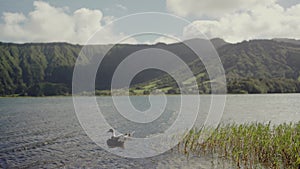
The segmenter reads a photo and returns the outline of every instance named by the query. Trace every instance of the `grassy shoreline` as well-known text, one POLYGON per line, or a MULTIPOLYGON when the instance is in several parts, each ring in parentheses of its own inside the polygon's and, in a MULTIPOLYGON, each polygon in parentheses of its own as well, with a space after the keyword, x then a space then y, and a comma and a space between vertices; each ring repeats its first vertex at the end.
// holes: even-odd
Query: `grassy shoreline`
MULTIPOLYGON (((0 98, 37 98, 54 97, 64 97, 81 96, 95 96, 99 97, 99 96, 103 97, 112 96, 111 94, 104 95, 94 94, 96 95, 90 94, 83 94, 75 95, 70 94, 66 95, 50 95, 36 96, 32 96, 14 95, 6 95, 0 96, 0 98)), ((294 95, 300 94, 300 93, 267 93, 249 94, 240 94, 230 93, 226 93, 224 94, 198 94, 201 96, 221 95, 225 95, 229 96, 236 95, 242 96, 257 95, 277 95, 292 94, 296 94, 294 95)), ((150 95, 144 94, 130 94, 129 96, 148 96, 150 95)), ((164 95, 171 96, 180 96, 180 94, 165 94, 164 92, 164 95)), ((128 96, 128 95, 123 94, 125 95, 116 95, 119 96, 128 96)), ((154 94, 158 96, 163 95, 161 94, 154 94)))
POLYGON ((287 168, 296 169, 300 168, 300 122, 294 123, 275 125, 258 123, 244 124, 234 124, 220 125, 216 130, 200 129, 194 129, 187 133, 182 142, 178 145, 179 151, 187 155, 194 154, 200 155, 213 154, 220 158, 222 158, 231 161, 239 168, 270 168, 274 169, 287 168), (210 136, 203 140, 203 135, 208 134, 208 132, 210 136))

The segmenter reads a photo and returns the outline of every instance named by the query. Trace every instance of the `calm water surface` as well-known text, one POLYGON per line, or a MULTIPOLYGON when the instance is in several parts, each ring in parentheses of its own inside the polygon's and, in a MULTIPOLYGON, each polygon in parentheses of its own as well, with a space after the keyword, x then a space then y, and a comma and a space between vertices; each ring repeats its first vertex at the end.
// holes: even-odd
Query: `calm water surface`
MULTIPOLYGON (((170 151, 155 157, 143 159, 136 159, 122 158, 112 154, 104 150, 95 144, 84 132, 79 123, 75 113, 71 97, 49 97, 47 98, 0 98, 0 168, 175 168, 232 168, 229 164, 219 162, 209 157, 191 157, 188 159, 175 151, 170 151)), ((270 121, 275 124, 300 121, 300 94, 275 94, 273 95, 228 95, 224 112, 221 123, 243 123, 259 121, 260 122, 266 122, 270 121)), ((142 137, 159 132, 172 123, 172 113, 166 111, 160 120, 157 120, 155 124, 137 129, 137 136, 142 137)), ((108 122, 112 123, 115 128, 121 128, 125 125, 132 128, 139 128, 133 124, 120 122, 111 106, 108 97, 98 97, 97 100, 99 104, 105 103, 107 108, 106 113, 106 117, 108 122)), ((140 96, 131 98, 135 101, 135 105, 139 110, 147 109, 147 98, 140 96)), ((199 116, 195 125, 201 125, 203 122, 203 117, 199 116)), ((204 107, 210 102, 204 98, 202 101, 204 106, 203 111, 208 109, 204 107)))

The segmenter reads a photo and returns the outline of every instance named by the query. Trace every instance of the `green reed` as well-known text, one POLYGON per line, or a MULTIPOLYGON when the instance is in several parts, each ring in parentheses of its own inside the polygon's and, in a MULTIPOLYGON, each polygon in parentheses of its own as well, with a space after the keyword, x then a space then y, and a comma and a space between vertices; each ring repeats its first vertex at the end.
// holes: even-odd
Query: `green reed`
POLYGON ((187 155, 192 154, 212 154, 224 159, 229 160, 235 163, 237 167, 242 168, 287 168, 295 169, 300 168, 300 122, 295 124, 283 124, 271 126, 271 124, 254 123, 248 124, 233 124, 221 125, 214 129, 193 129, 186 134, 184 139, 178 146, 179 150, 187 155))

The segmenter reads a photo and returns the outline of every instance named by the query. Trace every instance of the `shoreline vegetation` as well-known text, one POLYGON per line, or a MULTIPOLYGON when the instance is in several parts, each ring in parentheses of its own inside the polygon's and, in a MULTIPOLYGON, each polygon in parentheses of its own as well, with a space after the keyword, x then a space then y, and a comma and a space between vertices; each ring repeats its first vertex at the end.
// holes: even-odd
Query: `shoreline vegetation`
MULTIPOLYGON (((146 96, 151 94, 152 95, 163 95, 161 94, 170 95, 179 95, 181 94, 179 90, 175 90, 171 89, 167 90, 156 89, 151 91, 147 90, 143 90, 142 88, 135 89, 137 88, 131 88, 128 93, 126 89, 118 89, 113 91, 113 95, 116 96, 128 96, 126 95, 133 96, 146 96)), ((16 94, 4 95, 0 95, 0 99, 2 97, 50 97, 55 96, 59 97, 59 96, 63 97, 65 96, 69 97, 73 95, 70 91, 65 93, 61 93, 53 94, 54 93, 48 94, 40 93, 32 95, 24 94, 16 94)), ((241 95, 254 94, 299 94, 300 92, 300 91, 294 92, 268 92, 250 93, 246 91, 241 90, 241 92, 234 92, 220 93, 216 94, 226 95, 237 94, 241 95)), ((78 96, 94 96, 92 95, 99 96, 112 96, 112 94, 111 90, 95 90, 95 92, 89 92, 85 91, 74 95, 78 96)), ((210 93, 198 93, 201 95, 211 95, 212 93, 208 92, 210 93)))
POLYGON ((181 143, 178 144, 178 150, 187 156, 194 155, 212 155, 223 160, 232 162, 237 168, 264 168, 279 169, 283 168, 290 169, 296 169, 300 168, 300 122, 296 123, 286 123, 272 126, 270 122, 266 124, 260 123, 238 124, 223 124, 218 126, 215 130, 207 129, 192 129, 187 133, 181 143), (208 138, 204 139, 203 135, 210 133, 208 138))
MULTIPOLYGON (((67 94, 57 95, 41 95, 37 96, 25 95, 20 95, 16 94, 10 95, 6 95, 0 96, 0 98, 35 98, 52 97, 64 97, 81 96, 95 96, 99 97, 99 96, 103 97, 112 96, 110 93, 100 94, 96 94, 94 95, 90 93, 77 94, 73 95, 69 93, 65 93, 67 94)), ((209 95, 260 95, 271 94, 269 95, 276 94, 300 94, 300 93, 234 93, 216 94, 202 94, 202 93, 198 95, 204 95, 202 96, 209 95)), ((151 94, 129 94, 129 96, 148 96, 151 94)), ((173 94, 163 93, 164 94, 168 96, 176 96, 181 94, 173 94)), ((117 94, 113 96, 128 96, 128 94, 117 94)), ((154 94, 152 95, 159 96, 163 94, 161 93, 156 93, 158 94, 154 94)))

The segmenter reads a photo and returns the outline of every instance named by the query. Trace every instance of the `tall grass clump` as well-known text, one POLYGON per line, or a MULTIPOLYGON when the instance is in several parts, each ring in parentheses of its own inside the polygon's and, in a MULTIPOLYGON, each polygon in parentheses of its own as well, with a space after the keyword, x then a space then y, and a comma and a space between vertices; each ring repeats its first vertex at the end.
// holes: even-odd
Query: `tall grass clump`
POLYGON ((240 168, 270 168, 279 169, 283 168, 300 169, 300 122, 295 123, 275 125, 258 123, 244 124, 233 124, 219 125, 215 130, 207 129, 193 129, 186 134, 184 139, 178 146, 180 151, 188 155, 191 154, 212 154, 220 158, 224 158, 233 162, 240 168), (207 137, 202 137, 206 135, 210 135, 207 137))

